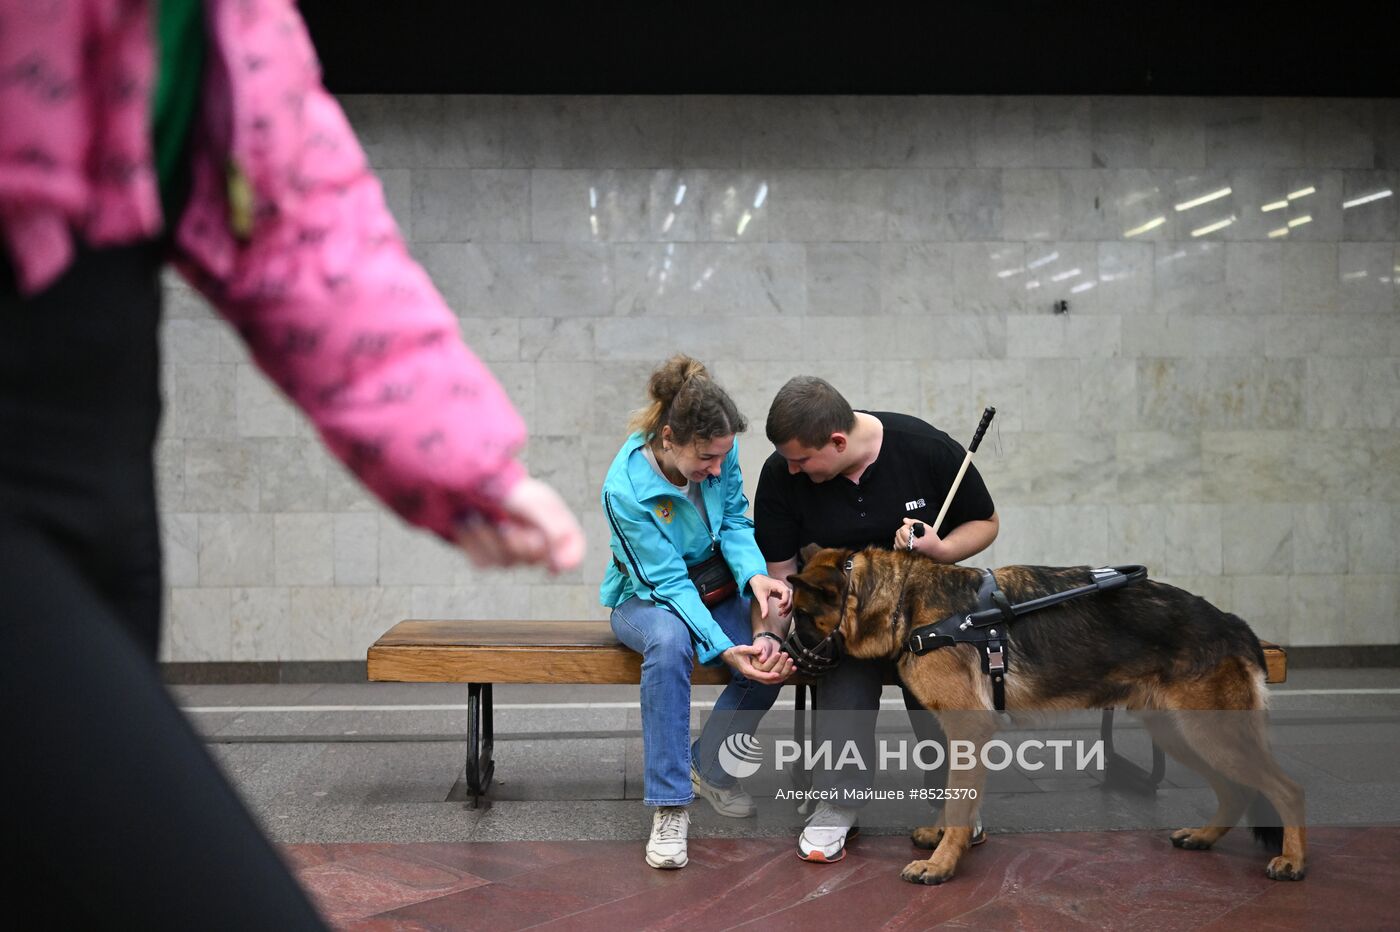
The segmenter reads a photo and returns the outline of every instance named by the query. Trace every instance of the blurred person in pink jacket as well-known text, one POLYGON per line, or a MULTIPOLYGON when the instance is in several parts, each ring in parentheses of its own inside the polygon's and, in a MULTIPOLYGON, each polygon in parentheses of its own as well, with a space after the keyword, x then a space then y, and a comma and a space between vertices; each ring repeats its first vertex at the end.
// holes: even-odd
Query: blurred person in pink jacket
POLYGON ((65 880, 66 895, 45 903, 54 924, 84 927, 126 920, 141 928, 315 928, 320 921, 159 682, 156 666, 163 590, 152 452, 160 414, 158 339, 161 266, 170 261, 237 330, 262 370, 311 418, 327 447, 402 519, 455 543, 481 565, 541 564, 556 572, 579 565, 585 544, 577 521, 553 489, 527 475, 517 459, 526 430, 498 383, 459 338, 457 321, 421 268, 410 259, 376 180, 339 107, 321 85, 313 49, 290 0, 0 0, 0 606, 0 720, 12 743, 14 829, 5 832, 13 903, 37 885, 65 880))

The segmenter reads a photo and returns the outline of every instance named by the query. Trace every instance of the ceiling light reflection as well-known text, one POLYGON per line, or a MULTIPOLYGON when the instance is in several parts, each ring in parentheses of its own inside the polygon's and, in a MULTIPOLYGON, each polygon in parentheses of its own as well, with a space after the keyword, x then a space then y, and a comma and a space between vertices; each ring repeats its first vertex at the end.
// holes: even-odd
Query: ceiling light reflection
POLYGON ((1289 220, 1287 226, 1291 228, 1303 225, 1312 221, 1312 217, 1309 214, 1301 217, 1289 220))
POLYGON ((750 211, 746 210, 740 218, 736 231, 736 236, 742 236, 752 218, 752 215, 750 211))
POLYGON ((1166 216, 1160 216, 1140 226, 1125 232, 1125 238, 1130 238, 1157 228, 1166 222, 1166 216))
POLYGON ((1261 207, 1261 211, 1268 212, 1285 208, 1289 205, 1287 199, 1280 201, 1272 202, 1261 207))
POLYGON ((1199 237, 1225 228, 1231 225, 1235 222, 1236 218, 1232 216, 1223 220, 1199 228, 1191 232, 1192 237, 1199 237))
POLYGON ((1348 209, 1366 204, 1392 196, 1392 191, 1387 189, 1349 201, 1343 202, 1343 209, 1348 209))
POLYGON ((1307 187, 1294 192, 1290 192, 1287 196, 1289 200, 1298 199, 1316 193, 1316 189, 1312 186, 1307 187))
POLYGON ((761 207, 765 201, 768 193, 768 186, 766 182, 762 182, 760 186, 753 205, 756 210, 761 207))
POLYGON ((681 182, 678 187, 674 200, 674 205, 679 206, 682 204, 687 190, 687 185, 683 182, 681 182))
POLYGON ((1231 187, 1226 187, 1206 195, 1175 205, 1175 210, 1179 212, 1185 211, 1219 199, 1230 195, 1232 191, 1231 187))
POLYGON ((1289 228, 1285 226, 1268 232, 1268 238, 1277 238, 1287 236, 1289 232, 1289 228))
POLYGON ((1027 264, 1027 269, 1036 269, 1056 260, 1060 257, 1058 252, 1052 252, 1052 253, 1032 261, 1027 264))

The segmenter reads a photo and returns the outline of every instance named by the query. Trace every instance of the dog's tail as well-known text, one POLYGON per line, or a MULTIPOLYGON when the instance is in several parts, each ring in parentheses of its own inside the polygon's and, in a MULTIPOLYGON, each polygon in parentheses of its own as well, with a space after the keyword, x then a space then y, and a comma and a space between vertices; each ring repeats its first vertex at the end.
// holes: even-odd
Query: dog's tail
POLYGON ((1255 841, 1272 854, 1282 853, 1283 837, 1282 818, 1273 805, 1262 793, 1255 792, 1247 809, 1246 820, 1251 829, 1255 841))

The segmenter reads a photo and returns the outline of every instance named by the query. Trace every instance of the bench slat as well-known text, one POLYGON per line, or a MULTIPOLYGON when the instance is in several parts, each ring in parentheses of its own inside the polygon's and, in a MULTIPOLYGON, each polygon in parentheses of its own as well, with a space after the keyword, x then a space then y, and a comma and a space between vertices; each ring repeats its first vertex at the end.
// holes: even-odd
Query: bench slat
MULTIPOLYGON (((369 681, 408 682, 623 684, 640 682, 640 656, 618 642, 608 623, 599 621, 432 621, 408 620, 395 625, 368 650, 368 677, 369 681)), ((1286 652, 1277 645, 1263 641, 1268 683, 1281 683, 1286 681, 1286 652)), ((725 666, 706 667, 696 666, 693 683, 724 684, 730 679, 725 666)))

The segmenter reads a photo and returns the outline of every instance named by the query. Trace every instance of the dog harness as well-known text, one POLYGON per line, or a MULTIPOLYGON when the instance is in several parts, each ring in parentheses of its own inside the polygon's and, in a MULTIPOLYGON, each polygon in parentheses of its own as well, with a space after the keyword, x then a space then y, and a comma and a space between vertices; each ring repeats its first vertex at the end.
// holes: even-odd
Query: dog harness
POLYGON ((904 648, 917 656, 951 645, 965 643, 977 646, 980 655, 982 671, 990 677, 994 706, 998 712, 1005 711, 1005 676, 1008 670, 1010 626, 1024 616, 1072 600, 1139 582, 1147 577, 1146 567, 1141 565, 1126 565, 1115 567, 1101 567, 1091 571, 1093 583, 1012 605, 997 585, 993 571, 982 568, 976 607, 971 613, 951 615, 937 622, 911 630, 904 648))

